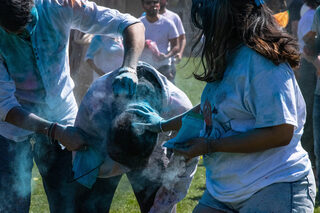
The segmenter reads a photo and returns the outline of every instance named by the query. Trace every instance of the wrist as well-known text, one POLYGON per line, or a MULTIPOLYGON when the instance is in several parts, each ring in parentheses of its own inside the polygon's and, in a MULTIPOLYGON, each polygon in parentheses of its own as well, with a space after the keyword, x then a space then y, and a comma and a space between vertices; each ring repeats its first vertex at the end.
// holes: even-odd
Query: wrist
POLYGON ((207 138, 205 138, 205 141, 207 145, 207 154, 211 153, 216 152, 215 144, 215 140, 207 138))
POLYGON ((127 66, 124 66, 119 69, 119 74, 126 73, 127 72, 135 74, 137 74, 137 72, 135 68, 127 66))
POLYGON ((56 131, 57 133, 58 124, 54 122, 52 122, 49 127, 47 132, 47 136, 48 136, 50 142, 53 143, 57 140, 56 136, 57 137, 56 131))
POLYGON ((163 133, 164 132, 165 132, 163 128, 163 123, 164 119, 162 119, 160 120, 158 126, 159 124, 159 132, 163 133))

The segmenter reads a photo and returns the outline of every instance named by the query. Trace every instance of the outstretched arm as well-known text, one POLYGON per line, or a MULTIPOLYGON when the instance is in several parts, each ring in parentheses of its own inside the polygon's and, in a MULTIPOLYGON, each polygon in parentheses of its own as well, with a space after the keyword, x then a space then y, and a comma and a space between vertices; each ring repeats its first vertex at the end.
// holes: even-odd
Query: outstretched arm
POLYGON ((81 130, 75 127, 68 126, 64 126, 59 124, 54 124, 36 115, 25 110, 22 107, 18 106, 12 108, 7 114, 5 121, 14 125, 21 128, 35 132, 41 134, 46 135, 53 140, 59 141, 62 145, 66 146, 68 150, 78 150, 84 147, 88 138, 81 130), (54 131, 50 137, 49 135, 49 129, 51 125, 56 125, 54 131))
POLYGON ((144 48, 145 41, 144 32, 144 27, 142 23, 135 23, 125 29, 123 33, 124 43, 124 50, 125 48, 124 57, 124 61, 121 69, 120 67, 119 75, 115 79, 113 83, 113 92, 117 95, 127 95, 131 96, 135 94, 136 88, 138 81, 136 70, 137 64, 140 56, 144 48))
POLYGON ((187 158, 191 158, 202 155, 215 152, 245 153, 250 153, 264 151, 269 149, 288 145, 292 139, 294 130, 294 126, 289 124, 283 124, 277 126, 255 129, 248 132, 237 135, 219 139, 195 138, 180 144, 182 145, 177 144, 174 150, 187 158))

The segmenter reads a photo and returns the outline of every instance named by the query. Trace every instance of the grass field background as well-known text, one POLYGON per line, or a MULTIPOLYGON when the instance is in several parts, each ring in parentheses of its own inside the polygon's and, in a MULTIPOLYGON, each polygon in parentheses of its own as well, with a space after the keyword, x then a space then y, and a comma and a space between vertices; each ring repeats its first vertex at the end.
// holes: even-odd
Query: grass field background
MULTIPOLYGON (((194 105, 198 104, 200 101, 200 96, 205 84, 201 82, 197 81, 192 77, 192 73, 196 68, 192 60, 186 65, 185 64, 187 60, 185 58, 177 67, 176 85, 186 93, 194 105)), ((130 185, 125 175, 123 177, 118 187, 112 203, 111 209, 111 213, 140 213, 139 208, 130 185)), ((198 169, 192 182, 191 186, 187 195, 183 201, 179 202, 177 212, 180 213, 191 213, 193 209, 196 205, 202 194, 205 188, 205 169, 201 161, 198 166, 198 169)), ((30 213, 45 213, 49 212, 47 200, 43 188, 41 178, 38 172, 36 166, 33 171, 32 188, 33 188, 30 213)), ((316 213, 320 213, 320 209, 318 207, 315 211, 316 213)))

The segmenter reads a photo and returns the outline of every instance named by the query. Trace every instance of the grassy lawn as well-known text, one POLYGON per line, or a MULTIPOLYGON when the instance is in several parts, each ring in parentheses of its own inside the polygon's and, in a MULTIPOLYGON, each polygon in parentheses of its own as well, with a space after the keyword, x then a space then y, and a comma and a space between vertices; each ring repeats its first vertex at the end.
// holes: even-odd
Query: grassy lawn
MULTIPOLYGON (((191 75, 195 68, 191 60, 187 65, 183 66, 187 60, 185 59, 177 66, 177 73, 176 82, 177 86, 185 92, 188 96, 194 105, 199 104, 201 92, 205 84, 195 80, 191 75)), ((130 185, 126 177, 124 176, 121 181, 117 189, 112 205, 111 209, 111 213, 139 213, 139 208, 130 185)), ((185 199, 181 201, 178 205, 178 213, 191 213, 201 196, 205 187, 205 169, 203 166, 201 161, 198 167, 197 173, 196 173, 191 185, 189 192, 185 199)), ((44 213, 49 212, 48 207, 47 200, 42 187, 41 178, 36 168, 35 168, 33 172, 33 178, 32 182, 33 188, 30 213, 44 213)), ((320 208, 318 207, 315 211, 316 213, 320 213, 320 208)))

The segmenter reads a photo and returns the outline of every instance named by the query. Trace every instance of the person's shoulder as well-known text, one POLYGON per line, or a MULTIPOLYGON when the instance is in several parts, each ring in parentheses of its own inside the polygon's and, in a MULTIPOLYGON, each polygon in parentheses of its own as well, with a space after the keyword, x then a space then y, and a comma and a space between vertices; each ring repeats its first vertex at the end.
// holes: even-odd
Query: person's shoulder
POLYGON ((240 66, 245 65, 244 67, 246 67, 247 71, 253 76, 258 75, 265 72, 270 72, 276 70, 284 70, 289 72, 292 73, 292 70, 290 66, 286 63, 281 63, 278 65, 272 62, 272 61, 256 51, 256 50, 252 49, 245 45, 242 45, 237 52, 235 56, 235 61, 234 59, 233 64, 237 66, 240 65, 240 66))
POLYGON ((138 18, 140 21, 145 21, 146 20, 146 16, 142 16, 138 18))
MULTIPOLYGON (((118 72, 118 70, 115 70, 100 77, 93 81, 93 82, 90 86, 87 93, 91 93, 94 94, 99 91, 101 92, 112 93, 112 83, 114 79, 118 72)), ((101 96, 96 96, 96 95, 93 97, 98 98, 101 96)))
POLYGON ((172 11, 168 10, 167 11, 169 15, 170 18, 171 16, 171 18, 175 23, 179 23, 182 24, 182 21, 180 17, 180 16, 176 13, 172 11))
POLYGON ((138 18, 140 19, 139 20, 145 25, 149 23, 146 17, 147 16, 142 16, 138 18))
POLYGON ((176 13, 170 10, 166 9, 166 10, 165 14, 164 12, 165 16, 170 17, 177 19, 180 19, 180 16, 176 13))
POLYGON ((159 21, 163 24, 173 26, 175 27, 175 25, 173 21, 167 17, 166 17, 162 15, 160 15, 160 17, 159 21))

